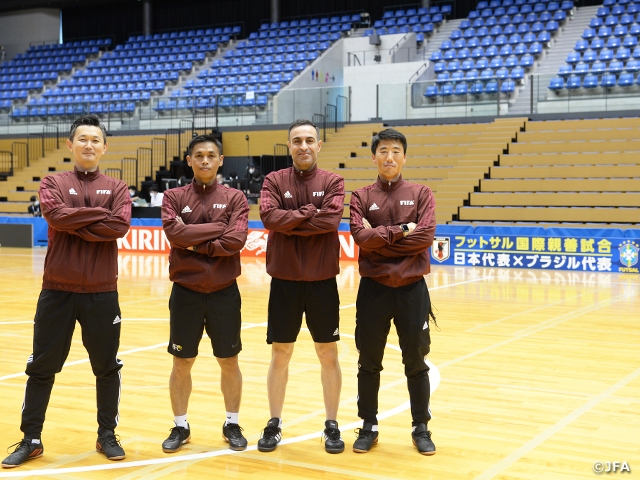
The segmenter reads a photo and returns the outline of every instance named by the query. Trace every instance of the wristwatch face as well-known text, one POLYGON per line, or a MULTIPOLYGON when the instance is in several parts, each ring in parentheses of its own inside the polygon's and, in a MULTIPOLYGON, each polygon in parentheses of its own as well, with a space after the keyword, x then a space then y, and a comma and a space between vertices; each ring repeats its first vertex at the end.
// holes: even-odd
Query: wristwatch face
POLYGON ((407 226, 409 225, 403 224, 401 226, 403 233, 405 233, 405 234, 409 232, 409 227, 407 226))

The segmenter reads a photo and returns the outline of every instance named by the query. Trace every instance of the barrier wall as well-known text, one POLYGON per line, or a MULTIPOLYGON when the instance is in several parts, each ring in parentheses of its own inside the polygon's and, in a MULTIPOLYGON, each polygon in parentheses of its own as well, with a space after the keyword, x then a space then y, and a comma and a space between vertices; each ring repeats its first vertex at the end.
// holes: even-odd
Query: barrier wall
MULTIPOLYGON (((640 229, 588 228, 503 227, 459 225, 438 225, 435 240, 431 250, 432 264, 520 269, 562 270, 596 272, 640 273, 640 229)), ((168 253, 170 248, 159 219, 132 219, 132 227, 126 236, 118 241, 120 250, 124 252, 147 253, 168 253)), ((265 257, 268 233, 259 221, 250 221, 248 239, 242 256, 265 257)), ((47 223, 41 218, 0 217, 0 223, 33 223, 34 246, 47 246, 47 223)), ((358 250, 349 232, 348 223, 340 223, 339 238, 341 249, 341 260, 357 260, 358 250)))

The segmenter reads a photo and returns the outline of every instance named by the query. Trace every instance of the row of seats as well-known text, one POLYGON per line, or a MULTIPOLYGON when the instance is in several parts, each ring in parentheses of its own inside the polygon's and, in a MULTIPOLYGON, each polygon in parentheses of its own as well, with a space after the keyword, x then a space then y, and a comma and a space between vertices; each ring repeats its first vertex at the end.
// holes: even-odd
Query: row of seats
POLYGON ((564 77, 572 75, 600 74, 605 72, 614 73, 622 73, 623 71, 632 72, 640 71, 640 59, 638 60, 630 60, 626 62, 618 61, 612 61, 608 63, 598 61, 590 64, 588 63, 582 63, 575 65, 575 71, 571 65, 565 65, 561 66, 557 76, 564 77))
POLYGON ((447 63, 441 62, 434 66, 434 73, 437 75, 459 71, 465 72, 473 70, 479 70, 483 72, 489 69, 512 68, 519 66, 528 69, 534 67, 534 57, 531 55, 526 55, 519 58, 514 56, 510 56, 505 59, 501 57, 495 57, 489 61, 486 59, 480 59, 474 62, 474 60, 466 60, 462 62, 456 61, 452 61, 447 63))
POLYGON ((124 113, 133 114, 136 106, 134 102, 120 103, 101 104, 103 103, 93 103, 87 106, 79 104, 63 106, 35 107, 21 107, 15 108, 11 115, 14 119, 18 120, 22 118, 31 117, 42 117, 57 116, 76 115, 90 113, 94 114, 113 113, 124 113))
POLYGON ((547 2, 532 1, 524 5, 516 6, 517 5, 506 7, 502 6, 493 8, 489 7, 479 8, 470 12, 468 16, 469 21, 480 18, 511 16, 515 17, 517 15, 523 16, 530 13, 540 13, 547 12, 553 15, 557 12, 563 12, 566 16, 566 12, 570 12, 574 7, 573 2, 567 0, 561 4, 555 1, 547 2))
MULTIPOLYGON (((589 24, 589 27, 594 28, 599 28, 603 26, 613 28, 619 25, 622 26, 629 26, 633 24, 637 24, 640 18, 640 13, 638 13, 638 17, 634 19, 634 14, 625 14, 620 17, 613 15, 605 18, 597 17, 592 18, 589 24)), ((640 10, 640 5, 637 9, 640 10)))
POLYGON ((81 48, 92 47, 108 47, 112 44, 112 40, 109 37, 104 39, 96 39, 77 41, 67 42, 60 44, 50 44, 32 45, 27 51, 27 53, 34 52, 63 49, 70 48, 76 48, 83 47, 81 48))
POLYGON ((268 104, 268 95, 257 95, 252 98, 244 96, 230 97, 232 96, 221 97, 217 103, 215 97, 207 98, 205 97, 199 98, 195 101, 192 99, 170 100, 160 100, 154 109, 160 113, 173 110, 186 110, 215 108, 217 106, 227 109, 235 107, 263 107, 268 104))
POLYGON ((429 14, 433 15, 436 14, 450 15, 452 12, 452 5, 448 4, 441 5, 433 5, 429 7, 421 7, 417 9, 413 8, 393 10, 386 10, 383 14, 382 19, 408 17, 419 15, 419 16, 429 14))
POLYGON ((48 90, 43 94, 43 98, 69 95, 82 94, 102 93, 99 87, 104 86, 103 93, 116 92, 131 92, 138 91, 163 92, 165 88, 165 82, 161 81, 151 82, 133 82, 130 81, 121 83, 111 83, 107 84, 77 87, 60 87, 54 90, 48 90))
POLYGON ((159 56, 164 55, 176 55, 184 57, 187 56, 200 61, 204 61, 207 52, 215 52, 217 49, 217 44, 212 45, 208 44, 200 44, 199 46, 179 47, 174 47, 139 49, 116 52, 109 52, 101 57, 105 59, 112 59, 116 60, 120 59, 145 57, 155 55, 159 56))
POLYGON ((35 59, 12 60, 9 62, 7 62, 7 66, 12 66, 21 67, 30 66, 53 65, 69 63, 84 63, 86 59, 86 56, 80 55, 67 55, 60 57, 51 57, 35 59))
POLYGON ((174 32, 169 32, 144 35, 130 36, 126 43, 136 42, 151 41, 167 40, 193 37, 212 36, 216 35, 220 36, 239 35, 242 31, 241 26, 238 25, 234 26, 230 26, 202 29, 174 32))
POLYGON ((179 71, 173 71, 144 72, 136 71, 137 67, 122 67, 118 69, 108 69, 110 73, 91 76, 74 77, 61 80, 58 85, 61 87, 77 87, 116 83, 120 83, 130 81, 131 74, 135 74, 136 81, 154 81, 177 82, 179 79, 179 71))
POLYGON ((187 80, 182 87, 185 89, 218 86, 247 85, 263 83, 287 83, 294 79, 294 72, 286 72, 284 73, 238 75, 231 75, 203 78, 205 79, 187 80))
POLYGON ((431 56, 431 61, 435 62, 458 61, 463 61, 469 59, 475 60, 482 59, 487 59, 492 62, 495 57, 499 59, 510 55, 521 56, 530 55, 536 57, 542 54, 543 48, 541 43, 536 42, 528 46, 525 44, 517 44, 514 49, 510 44, 499 49, 496 47, 489 47, 485 49, 482 47, 478 47, 472 50, 466 49, 462 49, 458 51, 453 50, 447 51, 443 54, 431 56))
POLYGON ((631 2, 624 4, 620 2, 608 6, 603 5, 603 6, 598 8, 595 18, 600 18, 598 19, 606 18, 610 16, 617 16, 627 14, 635 15, 634 14, 640 13, 640 3, 631 2))
POLYGON ((147 73, 156 73, 164 77, 158 80, 179 80, 175 75, 183 69, 181 65, 177 64, 143 64, 136 66, 132 65, 116 67, 105 67, 78 71, 72 78, 61 80, 60 85, 66 85, 81 84, 91 82, 92 77, 108 75, 138 74, 147 73), (163 75, 167 75, 166 79, 163 75))
POLYGON ((0 100, 0 109, 3 110, 7 110, 11 108, 12 106, 12 101, 10 100, 0 100))
POLYGON ((515 66, 510 69, 506 67, 502 67, 495 70, 489 68, 481 71, 475 70, 470 70, 465 72, 461 71, 457 71, 452 73, 446 72, 438 74, 435 82, 444 83, 451 81, 473 81, 478 80, 489 81, 496 78, 502 80, 511 79, 519 82, 524 79, 525 72, 525 68, 520 66, 515 66))
POLYGON ((43 81, 31 81, 27 82, 21 81, 23 82, 10 82, 0 83, 0 91, 11 90, 21 90, 25 89, 30 90, 41 90, 43 87, 43 81))
MULTIPOLYGON (((353 26, 349 23, 344 23, 346 24, 327 26, 313 27, 302 27, 298 29, 298 35, 317 34, 331 34, 350 31, 353 26)), ((283 29, 281 30, 277 30, 254 32, 249 36, 249 39, 276 39, 281 37, 283 31, 288 33, 291 29, 283 29)))
POLYGON ((69 104, 98 102, 121 101, 148 102, 151 96, 149 91, 114 92, 108 92, 104 91, 99 93, 93 92, 90 94, 58 96, 42 97, 34 100, 28 105, 33 106, 56 106, 69 104))
POLYGON ((25 89, 26 90, 10 90, 0 91, 0 99, 5 100, 26 100, 29 95, 29 91, 25 89))
POLYGON ((635 84, 640 85, 640 75, 636 81, 634 73, 624 73, 617 76, 611 73, 606 73, 599 77, 598 75, 590 74, 583 77, 574 75, 567 78, 566 83, 564 78, 560 77, 553 78, 550 82, 549 89, 553 91, 559 91, 565 89, 573 90, 583 88, 588 89, 592 89, 600 86, 604 88, 612 88, 617 86, 624 87, 631 87, 635 84))
POLYGON ((424 24, 425 25, 420 24, 411 26, 393 27, 388 28, 384 27, 375 29, 373 28, 366 28, 363 36, 366 37, 373 35, 374 33, 378 35, 387 35, 403 33, 416 33, 416 40, 419 44, 424 41, 424 35, 429 36, 434 32, 434 23, 424 24))
POLYGON ((44 58, 57 57, 69 55, 92 55, 100 53, 100 47, 79 47, 77 48, 65 48, 44 50, 17 54, 13 59, 18 60, 29 58, 44 58))
POLYGON ((573 49, 577 52, 585 52, 589 50, 596 51, 601 50, 605 48, 614 49, 621 47, 633 48, 638 45, 638 35, 640 35, 640 28, 633 35, 625 36, 622 38, 612 37, 608 38, 606 44, 603 38, 595 38, 590 42, 586 40, 578 40, 573 49))
POLYGON ((38 81, 44 82, 57 79, 57 75, 49 73, 30 73, 28 74, 5 74, 7 75, 0 74, 0 83, 11 82, 38 81))
POLYGON ((407 18, 401 18, 397 19, 393 18, 385 20, 378 20, 373 23, 373 28, 392 27, 413 26, 413 25, 430 23, 439 24, 443 21, 442 15, 424 15, 420 17, 416 16, 407 18))
POLYGON ((255 92, 269 94, 277 94, 281 89, 281 83, 262 83, 260 84, 251 85, 221 86, 211 87, 193 88, 181 90, 175 90, 170 97, 173 99, 199 97, 210 97, 224 95, 244 94, 247 92, 255 92))
POLYGON ((427 86, 424 96, 432 100, 438 97, 465 96, 470 95, 479 96, 483 94, 494 95, 499 92, 508 95, 512 94, 515 90, 516 86, 515 82, 511 80, 506 80, 499 85, 498 81, 494 80, 486 83, 478 81, 469 84, 465 82, 454 84, 445 84, 440 87, 436 85, 427 86))
POLYGON ((341 24, 347 22, 360 22, 361 18, 360 14, 355 14, 351 15, 347 15, 327 17, 306 19, 286 21, 267 23, 262 23, 258 31, 267 31, 293 27, 301 27, 322 26, 336 24, 341 24))
POLYGON ((118 52, 136 49, 159 48, 164 48, 185 47, 204 44, 226 44, 230 39, 229 37, 217 36, 203 36, 199 37, 187 38, 183 39, 150 41, 133 41, 129 43, 120 44, 115 47, 113 51, 105 53, 108 55, 114 52, 118 52))
POLYGON ((596 29, 589 27, 584 30, 582 35, 582 39, 587 40, 591 40, 595 38, 607 39, 613 36, 623 37, 628 34, 637 35, 639 30, 635 24, 630 27, 619 25, 613 29, 603 26, 596 30, 596 29))
POLYGON ((35 65, 27 66, 4 66, 7 62, 0 68, 0 75, 7 74, 19 74, 40 73, 61 72, 73 70, 73 63, 35 65))
POLYGON ((460 31, 454 31, 448 40, 443 41, 440 48, 442 50, 482 47, 497 46, 501 46, 507 44, 512 44, 522 43, 529 44, 538 41, 542 43, 549 43, 554 30, 545 30, 543 25, 539 31, 523 33, 512 33, 508 34, 502 33, 495 35, 466 36, 462 35, 455 35, 460 31))
POLYGON ((548 12, 539 13, 517 14, 513 16, 506 15, 498 18, 498 17, 477 18, 472 21, 468 19, 463 20, 459 26, 459 30, 467 30, 471 28, 479 29, 484 27, 486 28, 501 27, 509 25, 516 25, 519 27, 523 25, 528 25, 532 26, 539 23, 543 24, 553 20, 560 22, 566 20, 566 16, 561 13, 552 14, 548 12))
POLYGON ((588 50, 582 53, 573 51, 567 56, 566 63, 573 65, 580 63, 578 62, 591 63, 596 61, 607 62, 614 60, 624 61, 631 58, 640 59, 640 47, 636 47, 632 52, 630 48, 621 47, 616 50, 605 48, 599 51, 588 50))

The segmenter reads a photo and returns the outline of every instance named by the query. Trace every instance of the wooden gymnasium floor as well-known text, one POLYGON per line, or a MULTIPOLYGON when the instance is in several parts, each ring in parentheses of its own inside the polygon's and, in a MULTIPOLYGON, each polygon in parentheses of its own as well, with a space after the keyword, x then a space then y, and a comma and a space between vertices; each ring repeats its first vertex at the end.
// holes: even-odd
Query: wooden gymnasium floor
MULTIPOLYGON (((205 340, 194 369, 194 388, 189 411, 193 440, 177 454, 163 454, 160 445, 173 425, 167 386, 172 357, 166 352, 168 325, 167 301, 170 289, 166 256, 124 255, 121 260, 120 293, 123 322, 120 358, 124 361, 120 427, 118 431, 128 457, 122 462, 110 462, 95 452, 95 404, 94 381, 77 330, 66 368, 57 376, 43 434, 45 456, 16 469, 0 471, 0 478, 18 476, 61 479, 97 478, 120 479, 190 478, 285 479, 314 478, 349 479, 568 479, 593 478, 593 462, 627 462, 633 478, 640 469, 638 433, 640 426, 640 277, 631 275, 529 271, 435 266, 428 280, 441 331, 432 332, 433 381, 442 376, 431 403, 434 418, 430 424, 438 454, 430 458, 419 455, 411 444, 408 399, 395 333, 390 334, 380 397, 380 443, 367 454, 352 453, 353 431, 360 424, 356 414, 356 351, 353 339, 356 290, 359 282, 356 263, 344 263, 339 282, 342 306, 342 340, 339 345, 344 381, 339 419, 347 449, 342 455, 325 454, 320 438, 324 415, 318 365, 308 333, 302 333, 292 362, 284 415, 284 441, 274 453, 258 453, 256 443, 268 417, 266 375, 271 351, 264 341, 269 279, 262 260, 244 260, 240 287, 244 302, 243 352, 240 356, 245 388, 239 420, 251 445, 246 452, 230 452, 221 437, 224 410, 219 389, 219 371, 205 340)), ((32 320, 40 287, 45 250, 0 248, 0 427, 3 449, 21 438, 19 426, 26 360, 31 351, 32 320)))

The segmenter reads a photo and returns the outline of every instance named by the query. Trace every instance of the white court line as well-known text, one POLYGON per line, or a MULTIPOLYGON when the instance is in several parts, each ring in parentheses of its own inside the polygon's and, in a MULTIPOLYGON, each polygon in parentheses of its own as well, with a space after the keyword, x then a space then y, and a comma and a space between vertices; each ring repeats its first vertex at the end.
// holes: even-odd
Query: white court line
MULTIPOLYGON (((241 454, 242 452, 226 449, 213 452, 185 455, 177 457, 162 458, 147 460, 79 467, 70 467, 51 469, 43 469, 26 472, 18 472, 0 473, 0 478, 11 477, 67 474, 127 468, 171 463, 176 462, 197 460, 233 454, 241 454)), ((437 367, 427 359, 425 361, 431 370, 429 374, 432 393, 439 384, 441 376, 437 367)), ((408 401, 400 405, 378 415, 380 421, 402 412, 410 408, 410 402, 408 401)), ((311 439, 318 438, 322 435, 322 431, 312 433, 287 439, 279 443, 283 445, 305 441, 311 439)), ((487 277, 479 277, 472 280, 430 288, 430 291, 481 281, 487 277)), ((340 427, 345 430, 358 428, 363 422, 359 420, 340 427)), ((119 353, 119 355, 141 351, 166 345, 166 343, 119 353)), ((258 326, 267 326, 266 322, 258 324, 251 324, 245 328, 252 328, 258 326)), ((247 447, 244 452, 257 450, 257 445, 247 447)), ((339 307, 343 309, 355 307, 355 303, 339 307)), ((398 346, 387 344, 387 347, 400 351, 398 346)), ((346 337, 355 338, 351 335, 340 334, 346 337)), ((395 382, 405 382, 404 378, 395 382)), ((6 378, 0 376, 0 381, 6 378)))

